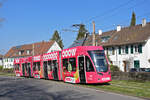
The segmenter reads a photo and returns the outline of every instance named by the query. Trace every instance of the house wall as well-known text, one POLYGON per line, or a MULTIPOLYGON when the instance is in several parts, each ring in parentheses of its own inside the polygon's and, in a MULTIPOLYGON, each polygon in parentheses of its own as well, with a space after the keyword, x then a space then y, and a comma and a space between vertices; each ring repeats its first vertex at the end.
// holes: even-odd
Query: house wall
POLYGON ((14 58, 4 58, 3 61, 3 68, 13 68, 14 58))
POLYGON ((125 50, 126 49, 123 50, 122 48, 124 47, 125 48, 125 46, 126 45, 122 45, 121 48, 121 53, 120 55, 119 52, 119 46, 114 46, 113 49, 114 47, 114 56, 113 53, 112 54, 113 50, 111 49, 112 47, 107 47, 108 49, 105 48, 105 53, 108 53, 109 57, 112 62, 113 65, 117 65, 120 69, 121 71, 125 71, 124 67, 126 62, 126 69, 127 73, 130 69, 130 68, 134 68, 135 64, 134 66, 135 62, 133 61, 139 61, 139 67, 142 68, 150 68, 150 62, 149 64, 148 59, 150 59, 150 52, 147 51, 150 51, 150 39, 144 44, 142 44, 142 53, 136 52, 135 51, 135 46, 137 46, 140 44, 133 44, 133 54, 131 54, 131 45, 127 45, 126 46, 128 46, 128 55, 125 51, 125 50), (125 52, 124 53, 122 53, 123 51, 125 52))
POLYGON ((0 58, 0 66, 2 66, 3 65, 2 60, 2 58, 0 58))
POLYGON ((145 62, 147 66, 147 68, 150 68, 150 61, 149 63, 150 55, 150 38, 149 38, 146 43, 144 47, 144 49, 145 53, 144 51, 145 58, 145 62))
POLYGON ((54 42, 54 43, 47 52, 47 53, 57 51, 61 51, 61 49, 57 42, 54 42))

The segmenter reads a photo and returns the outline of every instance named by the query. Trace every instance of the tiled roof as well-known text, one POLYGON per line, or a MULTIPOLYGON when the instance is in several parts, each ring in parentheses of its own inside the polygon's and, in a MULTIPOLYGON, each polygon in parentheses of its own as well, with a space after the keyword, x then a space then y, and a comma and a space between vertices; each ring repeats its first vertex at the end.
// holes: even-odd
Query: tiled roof
MULTIPOLYGON (((103 37, 107 37, 107 36, 111 37, 112 35, 113 34, 117 31, 113 30, 112 31, 104 32, 100 35, 98 34, 97 33, 95 37, 96 37, 95 41, 96 39, 96 43, 99 43, 97 44, 101 43, 101 38, 103 37)), ((84 44, 86 46, 91 46, 93 44, 92 41, 92 35, 89 35, 86 40, 84 44)))
POLYGON ((33 52, 33 47, 34 49, 34 55, 39 55, 47 52, 51 46, 52 46, 55 41, 51 41, 53 40, 46 42, 44 41, 31 44, 28 44, 17 46, 12 47, 5 55, 4 57, 7 58, 11 57, 9 58, 14 57, 19 57, 32 56, 33 52), (19 56, 19 51, 20 51, 24 52, 20 55, 19 56), (28 55, 27 52, 29 49, 30 53, 28 55))
MULTIPOLYGON (((142 25, 140 24, 135 26, 122 28, 120 32, 119 30, 118 32, 115 30, 107 32, 102 33, 102 35, 96 35, 96 39, 97 45, 107 46, 118 45, 123 45, 130 44, 139 43, 146 42, 147 39, 150 38, 150 23, 147 23, 146 26, 142 27, 142 25), (102 43, 101 38, 104 36, 110 36, 110 38, 107 42, 103 42, 102 43)), ((92 45, 92 36, 89 36, 87 40, 84 45, 92 45)))

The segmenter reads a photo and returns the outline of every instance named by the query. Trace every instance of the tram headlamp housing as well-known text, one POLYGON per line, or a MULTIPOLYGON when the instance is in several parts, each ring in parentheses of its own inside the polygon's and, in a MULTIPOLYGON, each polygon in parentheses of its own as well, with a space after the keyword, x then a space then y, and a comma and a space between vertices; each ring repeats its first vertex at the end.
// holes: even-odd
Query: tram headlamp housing
POLYGON ((103 73, 98 73, 98 74, 103 76, 103 73))

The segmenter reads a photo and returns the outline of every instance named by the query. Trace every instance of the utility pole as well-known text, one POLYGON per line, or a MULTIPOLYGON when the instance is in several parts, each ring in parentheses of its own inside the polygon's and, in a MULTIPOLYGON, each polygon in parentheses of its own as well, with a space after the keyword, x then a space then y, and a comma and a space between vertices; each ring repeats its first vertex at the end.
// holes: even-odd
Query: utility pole
POLYGON ((32 50, 33 48, 32 52, 33 57, 34 55, 34 43, 32 45, 32 50))
POLYGON ((95 22, 93 20, 92 25, 93 23, 93 27, 92 40, 93 46, 95 46, 95 22))

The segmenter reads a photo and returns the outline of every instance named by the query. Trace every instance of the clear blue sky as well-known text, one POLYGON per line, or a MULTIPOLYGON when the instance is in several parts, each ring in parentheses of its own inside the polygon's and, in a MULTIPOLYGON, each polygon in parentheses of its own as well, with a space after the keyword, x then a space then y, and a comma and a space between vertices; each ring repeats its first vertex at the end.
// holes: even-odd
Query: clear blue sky
POLYGON ((103 32, 111 30, 116 28, 116 25, 128 26, 130 22, 132 12, 133 10, 136 14, 137 18, 137 24, 141 23, 142 18, 146 18, 148 22, 149 20, 150 22, 150 0, 0 0, 0 2, 3 2, 3 6, 0 9, 0 18, 5 18, 5 21, 2 22, 0 28, 0 54, 6 53, 12 46, 16 46, 19 45, 32 43, 37 42, 44 40, 47 41, 51 38, 53 33, 54 33, 54 29, 59 31, 64 43, 65 47, 67 47, 75 40, 77 33, 73 32, 65 32, 61 30, 66 29, 74 30, 75 29, 70 26, 74 24, 78 24, 82 23, 85 24, 88 31, 92 33, 92 21, 95 21, 96 27, 96 29, 97 33, 100 28, 103 32))

